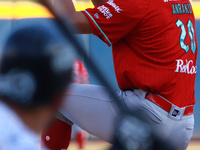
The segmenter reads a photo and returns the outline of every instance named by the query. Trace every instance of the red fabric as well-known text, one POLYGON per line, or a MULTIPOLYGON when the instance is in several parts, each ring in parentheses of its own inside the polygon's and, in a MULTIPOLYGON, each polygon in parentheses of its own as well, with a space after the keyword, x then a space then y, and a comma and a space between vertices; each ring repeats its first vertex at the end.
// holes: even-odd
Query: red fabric
POLYGON ((84 65, 81 61, 76 59, 74 62, 73 67, 73 75, 74 79, 73 83, 76 84, 86 84, 90 83, 88 81, 89 76, 87 71, 84 65))
POLYGON ((84 148, 85 140, 86 139, 84 134, 80 129, 80 131, 76 133, 76 140, 79 147, 79 149, 83 149, 84 148))
POLYGON ((197 42, 195 31, 195 21, 193 12, 189 7, 191 6, 189 0, 128 0, 124 1, 120 0, 109 0, 109 1, 92 9, 86 9, 83 13, 87 16, 95 36, 96 35, 109 45, 110 45, 109 40, 112 44, 114 65, 118 84, 121 89, 139 88, 143 90, 149 90, 155 93, 157 93, 164 97, 177 106, 182 107, 195 104, 194 88, 196 72, 197 42), (184 26, 186 35, 182 43, 189 46, 189 50, 185 51, 181 46, 181 36, 184 37, 183 30, 184 26), (195 39, 196 50, 192 52, 191 46, 195 39), (192 26, 188 27, 189 21, 191 21, 194 31, 194 35, 191 28, 192 26), (177 22, 178 20, 182 21, 183 25, 178 27, 177 22))
POLYGON ((72 126, 65 123, 65 122, 58 120, 60 119, 55 119, 54 123, 48 129, 44 130, 43 131, 41 136, 42 140, 42 141, 46 146, 48 148, 51 150, 63 150, 68 148, 71 138, 71 134, 72 126))
MULTIPOLYGON (((170 112, 170 110, 172 106, 173 105, 161 97, 156 94, 149 92, 148 92, 145 97, 147 99, 151 101, 159 106, 168 112, 170 112)), ((190 107, 186 107, 183 115, 189 115, 194 114, 194 107, 192 106, 188 106, 190 107)))

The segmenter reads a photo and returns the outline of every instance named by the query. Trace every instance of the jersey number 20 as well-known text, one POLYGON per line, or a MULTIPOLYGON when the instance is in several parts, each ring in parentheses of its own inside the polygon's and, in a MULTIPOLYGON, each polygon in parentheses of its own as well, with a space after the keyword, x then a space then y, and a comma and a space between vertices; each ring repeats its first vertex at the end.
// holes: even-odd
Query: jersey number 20
MULTIPOLYGON (((186 51, 186 54, 189 50, 189 45, 187 45, 184 43, 187 33, 185 27, 185 26, 182 21, 178 19, 176 23, 177 27, 181 27, 182 33, 181 31, 180 40, 180 47, 184 50, 186 51)), ((194 31, 193 24, 190 19, 187 24, 188 30, 189 35, 191 40, 191 49, 194 54, 196 49, 195 36, 194 31)))

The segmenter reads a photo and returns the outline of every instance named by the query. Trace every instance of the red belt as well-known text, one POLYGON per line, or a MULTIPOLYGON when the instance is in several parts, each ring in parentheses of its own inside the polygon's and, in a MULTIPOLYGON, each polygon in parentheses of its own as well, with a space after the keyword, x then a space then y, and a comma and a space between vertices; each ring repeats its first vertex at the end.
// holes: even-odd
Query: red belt
MULTIPOLYGON (((172 104, 167 101, 163 98, 159 96, 156 94, 149 92, 148 91, 145 97, 147 99, 156 104, 168 112, 170 112, 170 110, 172 106, 172 104)), ((183 115, 189 115, 194 114, 194 111, 193 106, 189 106, 187 107, 186 107, 183 115)))

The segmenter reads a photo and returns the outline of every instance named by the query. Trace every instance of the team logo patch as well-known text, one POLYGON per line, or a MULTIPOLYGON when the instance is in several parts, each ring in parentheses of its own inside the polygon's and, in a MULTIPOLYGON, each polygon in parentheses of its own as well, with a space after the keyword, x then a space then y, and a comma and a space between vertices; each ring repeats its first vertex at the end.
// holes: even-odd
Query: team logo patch
POLYGON ((94 15, 98 20, 99 16, 98 13, 95 13, 94 15))

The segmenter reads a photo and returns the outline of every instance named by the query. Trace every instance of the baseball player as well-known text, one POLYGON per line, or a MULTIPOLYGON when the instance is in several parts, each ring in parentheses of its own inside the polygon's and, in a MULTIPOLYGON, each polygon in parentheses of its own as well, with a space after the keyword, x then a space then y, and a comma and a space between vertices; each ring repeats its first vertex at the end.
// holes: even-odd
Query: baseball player
POLYGON ((64 94, 68 85, 71 81, 72 77, 72 70, 73 56, 71 50, 65 48, 71 44, 67 45, 66 41, 58 31, 52 30, 52 24, 33 23, 25 26, 24 25, 16 27, 13 21, 13 28, 5 44, 1 55, 0 68, 0 115, 1 119, 0 124, 0 150, 9 150, 13 149, 18 150, 40 150, 38 137, 42 129, 52 120, 52 116, 57 112, 63 100, 64 94))
MULTIPOLYGON (((197 43, 195 27, 195 20, 191 4, 189 0, 132 0, 125 1, 119 0, 113 0, 103 1, 93 0, 95 7, 80 12, 76 12, 71 0, 63 0, 66 11, 72 19, 73 23, 79 29, 80 33, 92 33, 104 41, 108 46, 112 46, 113 58, 116 76, 120 90, 115 93, 120 97, 127 109, 141 108, 147 114, 150 123, 161 137, 178 145, 180 150, 186 149, 192 136, 194 124, 194 118, 193 109, 195 102, 194 91, 195 78, 197 70, 196 62, 197 58, 197 43)), ((72 85, 66 95, 67 99, 60 111, 65 117, 85 130, 97 136, 106 141, 111 142, 113 137, 114 123, 115 118, 119 115, 113 101, 107 92, 107 89, 101 86, 93 85, 72 85)))

